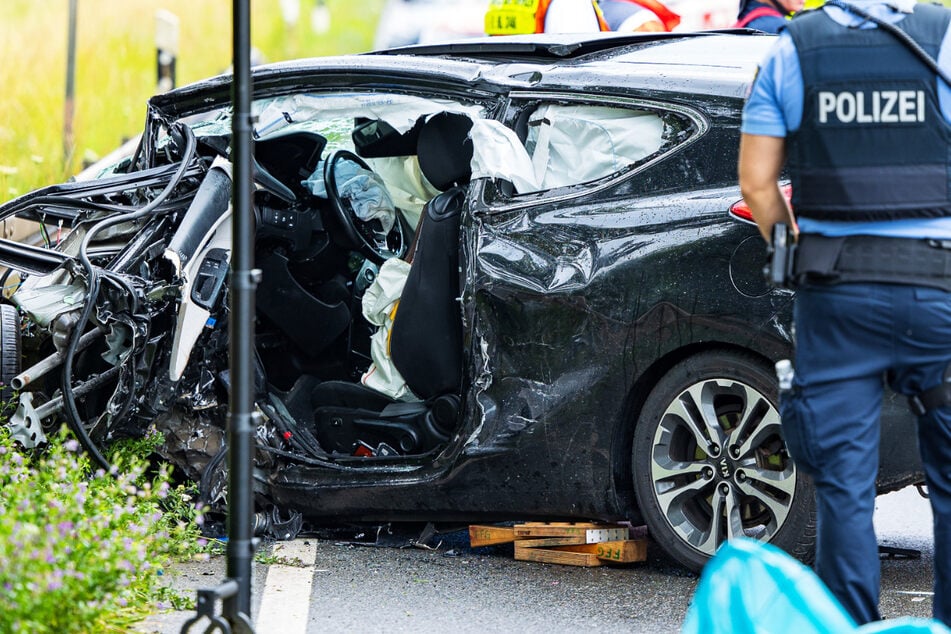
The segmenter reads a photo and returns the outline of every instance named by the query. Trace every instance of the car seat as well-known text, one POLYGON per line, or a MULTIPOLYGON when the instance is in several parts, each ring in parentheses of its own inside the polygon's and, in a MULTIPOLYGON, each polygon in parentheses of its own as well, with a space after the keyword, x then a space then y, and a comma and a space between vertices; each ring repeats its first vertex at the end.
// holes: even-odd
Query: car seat
POLYGON ((461 212, 465 203, 466 186, 471 176, 472 143, 468 136, 472 123, 464 114, 440 113, 427 120, 420 131, 417 151, 421 172, 441 193, 428 202, 424 208, 411 252, 411 265, 391 332, 390 350, 394 364, 420 402, 397 402, 364 385, 341 381, 324 381, 314 389, 311 396, 317 439, 325 450, 349 455, 384 456, 425 453, 447 440, 458 419, 462 376, 462 322, 459 301, 459 252, 461 212))

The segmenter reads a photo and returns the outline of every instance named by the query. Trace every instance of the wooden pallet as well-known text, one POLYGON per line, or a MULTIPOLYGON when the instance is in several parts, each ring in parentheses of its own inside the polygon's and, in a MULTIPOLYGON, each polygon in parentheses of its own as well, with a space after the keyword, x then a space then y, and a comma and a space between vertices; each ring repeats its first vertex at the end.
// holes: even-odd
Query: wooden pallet
POLYGON ((507 527, 479 525, 469 525, 471 547, 477 547, 513 543, 517 560, 590 567, 603 565, 607 563, 630 563, 646 560, 646 539, 628 539, 629 530, 626 526, 613 524, 556 522, 552 523, 530 522, 507 527))

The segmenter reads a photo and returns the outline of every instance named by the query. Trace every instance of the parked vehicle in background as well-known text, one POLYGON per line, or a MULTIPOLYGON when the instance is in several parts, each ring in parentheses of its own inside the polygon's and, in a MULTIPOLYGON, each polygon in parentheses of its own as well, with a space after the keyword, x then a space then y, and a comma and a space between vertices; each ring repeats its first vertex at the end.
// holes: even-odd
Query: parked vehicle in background
POLYGON ((381 14, 373 44, 375 50, 417 44, 430 44, 471 37, 484 37, 484 16, 488 4, 487 0, 387 0, 381 14))
POLYGON ((664 4, 681 16, 681 22, 675 31, 688 31, 730 28, 736 21, 739 5, 738 0, 665 0, 664 4))
MULTIPOLYGON (((594 519, 648 524, 652 537, 681 564, 698 570, 724 539, 740 534, 768 541, 808 560, 814 537, 814 491, 787 453, 779 423, 773 363, 790 355, 791 292, 767 287, 761 271, 766 249, 738 194, 736 168, 741 104, 772 37, 756 33, 604 34, 495 38, 262 66, 254 69, 256 266, 261 270, 256 319, 256 505, 268 517, 298 513, 312 522, 478 521, 594 519)), ((25 446, 41 445, 46 431, 66 421, 93 454, 112 438, 163 432, 162 455, 200 485, 203 500, 219 511, 224 499, 229 316, 231 76, 221 76, 151 98, 141 146, 108 176, 45 188, 0 206, 0 221, 20 216, 43 224, 44 248, 0 240, 0 262, 17 291, 0 308, 0 380, 18 390, 12 433, 25 446)), ((892 398, 885 405, 879 490, 891 491, 923 479, 905 402, 892 398)))

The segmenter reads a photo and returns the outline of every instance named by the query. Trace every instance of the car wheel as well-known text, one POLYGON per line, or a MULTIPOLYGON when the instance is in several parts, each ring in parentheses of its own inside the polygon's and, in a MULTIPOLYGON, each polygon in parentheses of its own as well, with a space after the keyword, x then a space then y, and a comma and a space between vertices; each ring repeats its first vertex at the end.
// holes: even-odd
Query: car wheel
POLYGON ((0 304, 0 409, 12 405, 13 390, 11 386, 11 380, 20 373, 21 359, 21 346, 19 318, 16 308, 9 304, 0 304))
POLYGON ((797 469, 787 451, 781 434, 776 382, 769 366, 748 355, 718 352, 698 354, 676 365, 660 380, 648 396, 635 430, 633 448, 634 483, 639 506, 653 539, 675 560, 698 572, 722 542, 732 537, 744 536, 770 542, 806 562, 812 559, 815 539, 815 490, 809 478, 797 469))

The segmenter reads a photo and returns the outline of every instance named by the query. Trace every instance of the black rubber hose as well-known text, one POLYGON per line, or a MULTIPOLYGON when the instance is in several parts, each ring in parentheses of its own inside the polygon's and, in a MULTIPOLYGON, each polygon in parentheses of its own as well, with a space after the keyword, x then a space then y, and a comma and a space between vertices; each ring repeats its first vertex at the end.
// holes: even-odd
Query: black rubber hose
POLYGON ((277 410, 270 405, 265 404, 261 407, 268 414, 275 425, 282 434, 290 434, 287 438, 290 444, 302 452, 319 459, 322 453, 319 441, 303 428, 292 428, 283 418, 277 410))
POLYGON ((227 453, 227 444, 223 443, 219 452, 214 455, 208 463, 202 472, 199 479, 199 502, 203 503, 207 506, 211 505, 210 491, 211 483, 210 481, 214 471, 225 457, 227 453))
POLYGON ((104 219, 89 229, 80 245, 77 257, 86 272, 88 279, 88 291, 80 317, 70 336, 64 361, 61 386, 67 423, 86 452, 105 470, 110 471, 112 467, 89 437, 78 409, 72 387, 73 361, 84 326, 90 319, 100 290, 100 273, 92 264, 87 255, 87 249, 95 235, 106 228, 124 222, 135 220, 150 213, 164 201, 179 184, 194 156, 197 144, 193 133, 187 126, 180 124, 184 132, 187 142, 182 161, 169 182, 156 198, 144 207, 134 212, 104 219))
POLYGON ((326 460, 311 458, 307 456, 278 449, 269 445, 257 445, 260 450, 297 462, 308 465, 325 467, 339 471, 360 471, 362 468, 350 467, 326 460))

